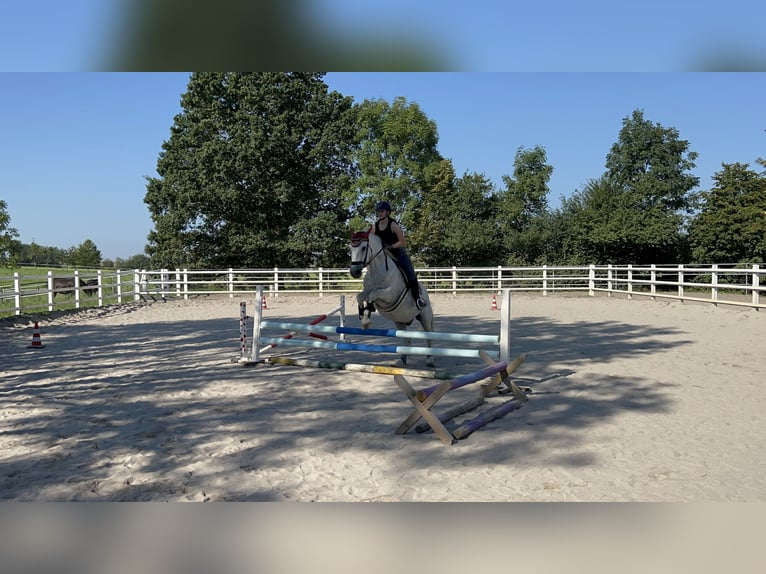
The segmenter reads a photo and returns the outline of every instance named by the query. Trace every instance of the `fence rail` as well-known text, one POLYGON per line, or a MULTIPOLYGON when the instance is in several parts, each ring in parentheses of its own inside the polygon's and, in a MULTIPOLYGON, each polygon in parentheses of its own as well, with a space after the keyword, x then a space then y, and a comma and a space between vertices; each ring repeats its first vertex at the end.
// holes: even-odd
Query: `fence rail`
MULTIPOLYGON (((244 292, 253 293, 260 284, 271 297, 278 297, 282 294, 331 294, 360 292, 362 279, 352 279, 347 269, 330 268, 292 269, 229 269, 224 270, 198 270, 180 269, 80 272, 49 271, 44 275, 31 275, 15 273, 11 276, 0 276, 0 316, 117 304, 148 299, 182 297, 205 294, 227 294, 231 297, 244 292), (72 280, 62 288, 60 279, 72 280), (90 280, 90 286, 81 286, 90 280)), ((424 268, 417 269, 419 280, 433 293, 461 293, 498 292, 502 290, 536 292, 545 296, 559 292, 582 291, 591 296, 601 293, 611 296, 662 298, 751 307, 757 309, 766 308, 766 276, 766 269, 761 263, 745 266, 715 264, 694 266, 676 265, 592 265, 580 266, 424 268)))

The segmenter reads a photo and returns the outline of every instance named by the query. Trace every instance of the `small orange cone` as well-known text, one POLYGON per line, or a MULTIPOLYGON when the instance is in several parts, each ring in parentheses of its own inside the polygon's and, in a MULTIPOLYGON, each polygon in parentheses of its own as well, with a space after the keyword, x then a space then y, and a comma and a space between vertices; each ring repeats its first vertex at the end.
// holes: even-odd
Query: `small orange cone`
POLYGON ((262 297, 262 309, 268 309, 265 295, 263 296, 262 297))
POLYGON ((38 322, 35 322, 33 336, 31 345, 27 348, 37 349, 45 347, 44 346, 41 341, 41 339, 38 322))
POLYGON ((496 299, 496 295, 493 295, 492 297, 491 306, 490 310, 498 310, 497 302, 496 299))

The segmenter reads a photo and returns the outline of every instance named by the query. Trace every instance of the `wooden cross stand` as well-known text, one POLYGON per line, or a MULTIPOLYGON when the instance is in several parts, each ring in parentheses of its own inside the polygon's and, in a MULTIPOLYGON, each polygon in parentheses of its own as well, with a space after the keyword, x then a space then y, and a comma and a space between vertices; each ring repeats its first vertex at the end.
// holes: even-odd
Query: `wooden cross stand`
POLYGON ((396 434, 404 434, 422 418, 428 424, 419 426, 417 431, 426 430, 430 427, 445 444, 454 444, 458 439, 463 438, 488 422, 516 408, 528 400, 526 394, 510 380, 510 376, 526 359, 526 354, 521 355, 510 364, 504 361, 494 362, 488 354, 482 351, 480 353, 487 366, 472 373, 462 375, 416 392, 403 375, 394 375, 395 380, 414 407, 414 411, 396 428, 396 434), (484 403, 486 397, 496 389, 502 382, 508 387, 498 392, 512 392, 515 398, 488 411, 457 429, 454 435, 445 428, 443 423, 484 403), (492 377, 491 381, 481 386, 481 390, 479 396, 454 406, 438 415, 430 409, 449 391, 492 377))

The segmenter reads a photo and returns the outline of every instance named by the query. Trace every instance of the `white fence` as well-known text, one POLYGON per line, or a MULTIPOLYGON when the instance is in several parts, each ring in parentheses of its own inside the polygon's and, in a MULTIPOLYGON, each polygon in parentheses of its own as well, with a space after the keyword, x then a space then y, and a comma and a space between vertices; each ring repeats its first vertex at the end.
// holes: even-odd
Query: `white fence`
MULTIPOLYGON (((49 272, 45 275, 26 275, 0 276, 0 316, 123 303, 151 298, 187 297, 205 294, 227 294, 231 297, 244 292, 253 293, 261 284, 271 298, 284 294, 325 294, 354 293, 361 290, 361 280, 351 278, 347 268, 190 270, 186 269, 79 272, 49 272), (54 277, 96 282, 87 294, 83 288, 54 289, 54 277)), ((424 268, 416 269, 420 280, 432 293, 494 293, 503 290, 537 292, 544 296, 560 292, 582 291, 591 296, 601 293, 612 296, 663 298, 759 308, 766 308, 766 300, 760 296, 766 293, 766 268, 761 264, 742 266, 717 264, 693 266, 675 265, 607 265, 526 267, 424 268)))

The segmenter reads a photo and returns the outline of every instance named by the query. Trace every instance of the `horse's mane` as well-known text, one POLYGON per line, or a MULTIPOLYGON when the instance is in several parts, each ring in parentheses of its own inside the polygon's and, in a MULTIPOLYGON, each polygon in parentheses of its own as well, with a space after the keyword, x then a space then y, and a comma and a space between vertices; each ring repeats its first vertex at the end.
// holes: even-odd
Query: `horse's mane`
POLYGON ((368 241, 371 235, 370 230, 365 231, 358 231, 353 233, 351 237, 351 245, 355 247, 359 245, 362 241, 368 241))

